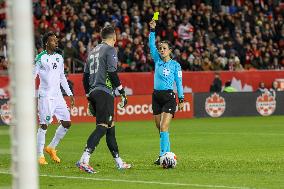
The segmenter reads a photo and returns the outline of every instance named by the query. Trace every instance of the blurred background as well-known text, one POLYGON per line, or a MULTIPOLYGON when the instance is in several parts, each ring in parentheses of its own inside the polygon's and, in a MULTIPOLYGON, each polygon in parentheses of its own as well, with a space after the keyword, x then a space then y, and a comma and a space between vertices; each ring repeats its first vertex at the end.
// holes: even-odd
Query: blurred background
MULTIPOLYGON (((156 30, 157 42, 164 40, 170 41, 173 46, 174 59, 179 62, 183 70, 183 80, 184 92, 190 94, 188 102, 193 103, 190 93, 237 92, 257 92, 256 96, 262 93, 268 92, 275 97, 277 92, 284 90, 284 27, 283 23, 284 9, 284 3, 279 0, 154 0, 99 0, 33 0, 33 16, 35 43, 35 55, 43 50, 41 38, 43 34, 49 31, 55 32, 60 41, 58 50, 63 56, 65 60, 65 71, 70 86, 77 98, 84 98, 85 94, 82 85, 82 74, 88 53, 91 49, 101 42, 99 34, 102 27, 113 24, 117 33, 117 41, 116 46, 119 62, 118 67, 119 75, 128 95, 150 95, 153 90, 153 79, 154 65, 149 52, 148 41, 149 27, 148 23, 152 18, 154 12, 159 11, 159 18, 156 30)), ((7 24, 5 11, 6 3, 2 0, 0 4, 0 97, 9 98, 8 86, 9 82, 8 74, 9 58, 7 51, 7 24)), ((137 99, 133 104, 140 103, 137 99)), ((81 101, 84 107, 85 101, 81 101)), ((142 99, 141 103, 146 103, 142 99)))
MULTIPOLYGON (((175 59, 181 64, 183 70, 192 71, 217 71, 221 70, 236 71, 253 69, 262 70, 279 70, 284 68, 284 53, 283 49, 284 43, 283 9, 284 5, 280 0, 167 0, 133 0, 129 1, 109 0, 33 0, 35 40, 36 53, 42 52, 41 36, 48 31, 54 31, 60 39, 60 50, 64 55, 66 73, 81 73, 89 51, 100 42, 99 32, 102 27, 109 24, 115 26, 118 36, 117 47, 119 62, 119 71, 124 72, 146 72, 153 71, 153 63, 149 55, 148 40, 149 28, 148 23, 152 17, 155 10, 160 12, 157 31, 157 41, 168 39, 174 46, 175 59)), ((7 70, 6 51, 7 47, 6 30, 5 4, 3 0, 0 4, 0 70, 7 70)))

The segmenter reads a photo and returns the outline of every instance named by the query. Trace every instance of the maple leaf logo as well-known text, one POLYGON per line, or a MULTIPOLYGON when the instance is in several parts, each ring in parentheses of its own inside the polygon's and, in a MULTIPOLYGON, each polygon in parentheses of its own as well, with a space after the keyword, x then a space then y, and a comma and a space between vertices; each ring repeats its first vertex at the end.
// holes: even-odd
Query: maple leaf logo
POLYGON ((271 93, 267 92, 264 93, 262 93, 258 98, 257 96, 256 104, 256 108, 260 115, 264 116, 268 116, 274 113, 274 112, 276 108, 276 102, 275 98, 271 93))
POLYGON ((10 109, 10 105, 9 107, 8 103, 4 103, 6 104, 1 105, 0 110, 0 115, 3 122, 8 125, 11 123, 12 117, 10 109))
POLYGON ((217 93, 213 93, 210 97, 206 98, 205 105, 205 109, 208 115, 212 117, 219 117, 225 112, 226 104, 225 99, 218 94, 217 93))

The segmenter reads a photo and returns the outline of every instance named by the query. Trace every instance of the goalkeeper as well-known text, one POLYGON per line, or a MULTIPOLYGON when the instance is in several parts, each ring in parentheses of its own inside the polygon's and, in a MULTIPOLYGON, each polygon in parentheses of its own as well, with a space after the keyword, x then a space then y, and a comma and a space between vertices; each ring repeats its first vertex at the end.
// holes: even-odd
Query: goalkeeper
POLYGON ((114 28, 110 26, 107 26, 102 29, 101 33, 102 43, 96 46, 89 54, 87 62, 84 69, 83 82, 84 87, 88 100, 91 114, 96 117, 96 129, 92 132, 87 141, 87 144, 82 155, 80 160, 75 164, 78 168, 88 173, 95 173, 94 169, 89 164, 89 160, 91 155, 94 151, 99 143, 101 138, 106 134, 106 143, 116 163, 118 169, 127 169, 132 166, 123 162, 119 155, 119 151, 115 135, 115 126, 113 121, 114 113, 114 91, 116 87, 121 95, 122 100, 119 106, 124 107, 127 103, 127 99, 123 88, 120 82, 117 72, 117 53, 114 47, 116 40, 116 34, 114 28))
POLYGON ((160 165, 160 157, 165 153, 170 151, 169 127, 171 120, 175 113, 176 109, 176 101, 175 94, 173 91, 173 85, 175 80, 177 88, 178 96, 179 100, 178 107, 179 110, 183 109, 184 103, 184 99, 182 81, 182 74, 181 67, 179 63, 171 59, 171 55, 172 49, 168 41, 161 41, 158 45, 158 49, 156 48, 155 39, 155 31, 156 23, 154 19, 148 24, 150 25, 149 44, 151 56, 154 61, 155 65, 154 84, 154 91, 152 95, 152 106, 156 127, 158 128, 160 135, 160 152, 159 157, 154 163, 160 165))

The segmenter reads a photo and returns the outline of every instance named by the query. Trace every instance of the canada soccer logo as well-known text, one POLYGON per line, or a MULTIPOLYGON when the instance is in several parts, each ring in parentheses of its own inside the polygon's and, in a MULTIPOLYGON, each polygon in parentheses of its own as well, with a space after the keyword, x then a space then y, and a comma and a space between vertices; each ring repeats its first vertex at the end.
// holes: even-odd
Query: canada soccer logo
POLYGON ((3 122, 8 125, 11 123, 12 116, 10 111, 10 107, 9 107, 8 103, 4 103, 6 104, 1 105, 0 110, 0 115, 3 122))
POLYGON ((219 117, 224 113, 226 106, 225 99, 217 94, 218 93, 215 93, 210 96, 211 97, 206 98, 205 107, 205 109, 208 115, 212 117, 219 117))
POLYGON ((260 115, 264 116, 268 116, 274 113, 274 112, 276 108, 276 102, 275 97, 268 92, 264 92, 266 93, 260 94, 262 95, 258 97, 256 101, 256 108, 260 115))

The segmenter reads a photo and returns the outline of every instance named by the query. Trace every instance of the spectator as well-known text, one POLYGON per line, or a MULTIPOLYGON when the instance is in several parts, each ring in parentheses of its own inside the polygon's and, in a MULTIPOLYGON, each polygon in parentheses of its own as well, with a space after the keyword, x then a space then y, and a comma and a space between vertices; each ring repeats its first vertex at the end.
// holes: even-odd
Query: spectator
POLYGON ((183 21, 178 27, 178 37, 183 40, 187 40, 192 41, 193 39, 193 33, 194 29, 190 22, 189 21, 189 17, 185 17, 183 20, 183 21))
POLYGON ((83 42, 83 43, 86 47, 90 39, 90 34, 88 33, 87 32, 86 28, 83 24, 80 28, 80 32, 78 34, 78 40, 83 42))
POLYGON ((7 70, 8 68, 8 62, 4 57, 0 57, 0 71, 3 70, 7 70))
POLYGON ((219 60, 223 69, 227 66, 228 60, 228 58, 226 56, 226 50, 222 49, 220 51, 220 55, 219 60))
MULTIPOLYGON (((41 35, 51 29, 62 37, 59 47, 64 49, 70 40, 76 51, 76 55, 71 57, 67 62, 84 61, 84 56, 79 56, 101 41, 98 33, 104 24, 112 24, 117 29, 117 44, 121 42, 119 50, 121 64, 124 69, 134 61, 137 71, 149 70, 151 63, 148 58, 149 50, 147 46, 148 29, 147 24, 152 17, 154 11, 160 11, 160 15, 158 32, 161 40, 167 38, 174 45, 174 49, 179 50, 180 56, 175 55, 183 65, 183 69, 196 71, 207 70, 235 70, 250 69, 283 69, 284 23, 283 14, 278 1, 254 1, 234 0, 222 1, 218 0, 194 1, 177 0, 165 1, 151 1, 125 0, 121 2, 116 0, 100 1, 33 1, 36 49, 40 51, 40 42, 41 35), (142 44, 143 54, 139 53, 139 57, 144 60, 137 61, 136 48, 142 44), (84 47, 78 45, 82 42, 84 47), (239 57, 239 63, 235 58, 239 57), (234 52, 234 57, 230 53, 234 52)), ((6 18, 3 12, 0 16, 0 46, 6 45, 6 18)))
POLYGON ((199 58, 195 58, 193 62, 193 64, 191 68, 191 71, 202 71, 201 63, 201 59, 199 58))
POLYGON ((204 57, 202 63, 202 65, 201 66, 203 71, 208 71, 212 70, 212 64, 209 58, 208 57, 204 57))
POLYGON ((275 97, 276 97, 276 93, 277 91, 281 91, 279 87, 278 86, 278 82, 277 81, 273 81, 272 84, 272 86, 269 90, 270 93, 275 97))
POLYGON ((212 70, 216 71, 220 71, 224 69, 221 68, 223 68, 221 62, 221 61, 217 56, 216 58, 215 56, 214 61, 212 65, 212 70))
POLYGON ((240 64, 240 59, 237 57, 235 57, 235 65, 234 70, 237 71, 243 71, 244 69, 241 63, 240 64))
POLYGON ((213 83, 212 83, 210 87, 210 91, 211 93, 215 92, 217 93, 221 92, 222 88, 222 82, 220 78, 220 74, 217 72, 215 72, 214 77, 213 83))
POLYGON ((0 88, 0 99, 5 99, 9 97, 9 93, 8 86, 3 86, 5 87, 0 88))
POLYGON ((226 80, 225 86, 223 92, 231 93, 232 92, 237 92, 237 91, 232 85, 231 87, 231 82, 229 79, 227 82, 226 80))
MULTIPOLYGON (((70 69, 72 68, 71 63, 72 65, 72 61, 76 56, 76 49, 72 46, 72 42, 70 41, 68 41, 66 45, 66 47, 64 47, 64 51, 65 65, 68 65, 66 66, 70 69)), ((69 70, 72 71, 73 73, 73 70, 69 70)))
MULTIPOLYGON (((65 70, 65 74, 66 76, 67 82, 72 93, 73 95, 74 93, 73 91, 74 87, 74 83, 70 80, 69 80, 68 76, 68 72, 67 74, 65 70)), ((61 91, 63 96, 68 96, 62 86, 60 86, 61 91)))
POLYGON ((259 89, 258 87, 257 92, 264 93, 268 91, 269 90, 265 87, 265 83, 264 82, 260 82, 259 85, 259 89))

